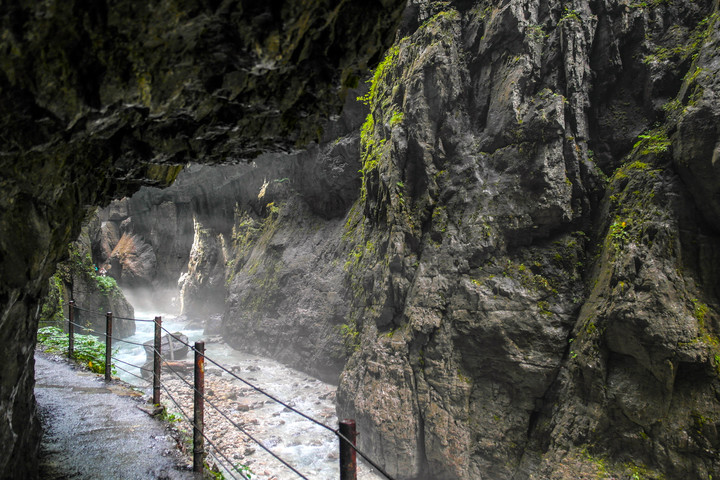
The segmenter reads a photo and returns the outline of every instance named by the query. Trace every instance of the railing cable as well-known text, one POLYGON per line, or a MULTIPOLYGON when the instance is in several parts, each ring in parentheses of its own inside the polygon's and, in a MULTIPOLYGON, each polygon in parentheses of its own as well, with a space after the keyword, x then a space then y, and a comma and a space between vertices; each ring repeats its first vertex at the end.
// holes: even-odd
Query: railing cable
POLYGON ((207 356, 205 356, 205 359, 230 375, 248 386, 254 390, 264 395, 277 403, 303 417, 313 423, 334 433, 336 432, 334 429, 298 410, 272 395, 268 393, 244 379, 207 356))
MULTIPOLYGON (((185 420, 187 422, 194 428, 193 422, 191 421, 189 417, 179 403, 175 399, 164 384, 161 383, 161 386, 165 391, 168 397, 178 409, 185 420)), ((232 463, 212 442, 208 440, 211 446, 222 456, 230 463, 232 469, 232 463)), ((245 480, 249 480, 242 472, 238 472, 245 480)), ((203 433, 203 437, 207 439, 204 434, 203 433)))
POLYGON ((85 312, 90 313, 94 315, 102 316, 104 317, 106 312, 98 312, 80 307, 78 307, 77 305, 73 307, 75 310, 85 312))
POLYGON ((186 342, 179 337, 172 333, 164 327, 160 328, 165 331, 169 336, 183 345, 184 345, 194 350, 194 346, 186 342))
MULTIPOLYGON (((283 459, 273 452, 260 441, 255 438, 241 426, 236 423, 208 399, 207 396, 203 396, 206 402, 222 415, 226 420, 251 439, 255 443, 270 455, 303 479, 308 480, 302 473, 298 471, 283 459)), ((195 391, 196 391, 195 386, 183 378, 181 374, 165 363, 168 370, 175 375, 184 383, 195 391)))
POLYGON ((141 322, 151 323, 155 321, 153 320, 143 319, 114 316, 114 319, 130 321, 141 322))
POLYGON ((127 340, 119 338, 113 337, 113 341, 122 342, 128 344, 145 347, 145 344, 143 343, 127 340))
POLYGON ((146 383, 149 383, 150 381, 144 378, 117 365, 113 365, 113 367, 126 373, 141 380, 146 383))
POLYGON ((154 370, 147 368, 127 362, 118 358, 115 356, 113 356, 112 359, 123 364, 136 368, 137 368, 142 371, 151 372, 154 370))
MULTIPOLYGON (((229 422, 248 437, 255 443, 270 455, 303 479, 308 480, 302 473, 298 471, 283 459, 273 452, 260 441, 255 438, 241 426, 235 422, 222 411, 207 398, 207 396, 204 396, 205 401, 217 411, 229 422)), ((195 391, 194 385, 189 382, 185 379, 175 370, 168 366, 168 369, 180 379, 184 383, 195 391)))

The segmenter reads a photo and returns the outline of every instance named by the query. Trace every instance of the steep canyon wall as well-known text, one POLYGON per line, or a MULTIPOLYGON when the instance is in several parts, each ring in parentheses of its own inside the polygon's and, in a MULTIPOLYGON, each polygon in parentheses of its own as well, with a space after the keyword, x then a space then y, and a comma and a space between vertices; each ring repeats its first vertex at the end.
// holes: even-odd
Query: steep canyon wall
POLYGON ((357 345, 342 374, 338 396, 340 415, 358 419, 361 444, 401 478, 472 479, 615 477, 624 478, 714 478, 719 474, 720 378, 717 202, 720 113, 718 102, 718 2, 417 2, 410 2, 419 19, 402 27, 396 42, 375 73, 367 100, 371 111, 362 129, 362 191, 344 233, 355 244, 347 277, 353 296, 347 322, 357 333, 357 345))

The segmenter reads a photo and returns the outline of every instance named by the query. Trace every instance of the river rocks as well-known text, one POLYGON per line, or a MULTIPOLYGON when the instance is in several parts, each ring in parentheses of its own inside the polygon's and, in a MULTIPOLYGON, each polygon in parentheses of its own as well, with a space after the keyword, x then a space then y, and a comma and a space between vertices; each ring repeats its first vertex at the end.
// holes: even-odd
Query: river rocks
MULTIPOLYGON (((171 334, 166 334, 161 336, 160 350, 164 358, 165 358, 171 361, 184 359, 187 355, 189 350, 188 337, 180 332, 175 332, 171 334)), ((154 340, 151 340, 143 343, 144 348, 146 353, 147 361, 152 361, 155 353, 154 340)))
MULTIPOLYGON (((337 475, 337 438, 325 429, 314 424, 206 362, 205 389, 205 432, 212 444, 218 446, 227 458, 235 460, 235 464, 249 466, 252 478, 268 480, 272 478, 286 478, 289 473, 283 474, 281 464, 269 456, 264 449, 251 439, 250 435, 309 478, 332 478, 337 475)), ((249 380, 242 372, 251 367, 259 366, 262 372, 255 384, 313 418, 337 429, 337 420, 331 400, 334 387, 265 359, 253 357, 239 360, 240 365, 225 364, 230 371, 239 372, 239 377, 249 380), (298 384, 298 389, 290 388, 289 384, 298 384)), ((162 391, 161 398, 167 399, 168 394, 178 401, 185 412, 192 412, 192 388, 166 369, 163 374, 163 382, 167 389, 162 391)), ((361 464, 359 478, 374 480, 381 477, 369 473, 361 464)), ((178 408, 174 404, 166 402, 169 412, 181 418, 178 408)), ((175 424, 184 431, 190 433, 192 427, 183 420, 175 424)), ((212 451, 207 441, 206 449, 212 451)))

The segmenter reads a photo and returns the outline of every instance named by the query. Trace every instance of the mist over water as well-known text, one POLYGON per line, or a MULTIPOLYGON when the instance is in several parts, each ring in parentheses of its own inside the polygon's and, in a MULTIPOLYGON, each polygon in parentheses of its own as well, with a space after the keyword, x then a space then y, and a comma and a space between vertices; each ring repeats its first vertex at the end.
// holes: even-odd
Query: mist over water
MULTIPOLYGON (((219 378, 228 385, 238 386, 242 394, 231 400, 233 408, 244 411, 245 427, 258 440, 308 478, 327 479, 339 478, 338 442, 335 435, 254 391, 213 364, 210 359, 232 371, 242 378, 311 417, 333 428, 337 427, 334 398, 336 387, 270 359, 235 350, 222 342, 216 342, 211 338, 203 339, 203 328, 197 328, 197 321, 190 326, 180 317, 161 309, 153 310, 151 297, 139 298, 135 292, 128 292, 128 298, 135 308, 135 318, 150 320, 157 316, 163 317, 163 327, 170 332, 181 332, 187 336, 190 344, 205 339, 206 363, 206 395, 209 382, 219 378)), ((238 453, 227 455, 237 464, 250 466, 253 479, 293 479, 300 478, 256 445, 248 445, 238 453)), ((143 346, 116 341, 118 359, 134 365, 142 365, 147 361, 143 346)), ((127 372, 117 369, 117 377, 151 394, 151 387, 139 378, 141 370, 119 363, 127 372)), ((137 322, 136 333, 125 340, 141 343, 154 339, 154 322, 137 322)), ((237 435, 239 441, 247 442, 247 436, 223 420, 223 439, 237 435)), ((359 479, 372 480, 385 478, 372 472, 365 465, 359 464, 359 479)), ((169 411, 179 415, 179 411, 162 389, 161 400, 169 411)), ((212 409, 206 403, 205 418, 207 431, 211 430, 208 419, 212 409)), ((175 376, 163 369, 163 381, 171 381, 175 376)), ((224 392, 212 391, 214 397, 222 397, 224 392)), ((193 355, 191 351, 184 361, 192 362, 193 355)), ((192 383, 192 373, 185 379, 192 383)), ((235 478, 242 478, 239 474, 235 473, 235 478)), ((226 471, 226 478, 232 478, 226 471)))

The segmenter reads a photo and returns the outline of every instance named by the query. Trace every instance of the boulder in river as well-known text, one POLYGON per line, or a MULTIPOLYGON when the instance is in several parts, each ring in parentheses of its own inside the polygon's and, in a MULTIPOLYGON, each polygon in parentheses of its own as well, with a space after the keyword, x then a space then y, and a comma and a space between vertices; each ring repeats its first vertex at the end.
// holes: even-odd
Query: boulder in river
MULTIPOLYGON (((161 338, 161 352, 165 359, 166 360, 176 360, 186 358, 189 350, 188 337, 180 332, 173 332, 175 333, 163 335, 161 338)), ((153 339, 143 343, 146 353, 147 361, 152 361, 154 353, 154 343, 153 339)))

